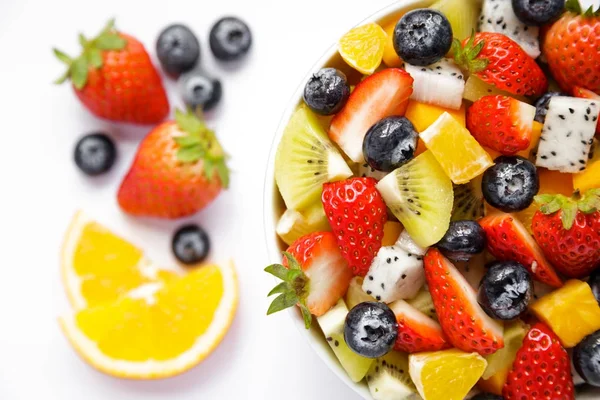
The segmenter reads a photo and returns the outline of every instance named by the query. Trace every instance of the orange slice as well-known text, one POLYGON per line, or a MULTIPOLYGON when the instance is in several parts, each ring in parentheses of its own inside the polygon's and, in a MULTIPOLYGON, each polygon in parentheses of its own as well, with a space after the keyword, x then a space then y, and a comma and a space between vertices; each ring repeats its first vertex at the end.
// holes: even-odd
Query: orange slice
POLYGON ((375 23, 371 23, 353 29, 344 35, 340 40, 338 44, 338 50, 341 56, 348 65, 360 72, 366 75, 372 74, 381 64, 386 43, 387 36, 382 27, 375 23))
POLYGON ((204 359, 220 342, 229 328, 236 310, 238 298, 237 280, 233 265, 222 267, 211 265, 198 268, 182 278, 145 284, 114 301, 76 311, 60 318, 60 323, 66 337, 80 356, 97 369, 113 376, 136 379, 152 379, 169 377, 184 372, 204 359))
POLYGON ((118 236, 80 211, 76 213, 64 238, 61 256, 61 271, 63 283, 68 297, 72 306, 77 309, 93 306, 112 300, 143 284, 170 280, 177 276, 175 273, 157 268, 145 259, 141 250, 118 236))

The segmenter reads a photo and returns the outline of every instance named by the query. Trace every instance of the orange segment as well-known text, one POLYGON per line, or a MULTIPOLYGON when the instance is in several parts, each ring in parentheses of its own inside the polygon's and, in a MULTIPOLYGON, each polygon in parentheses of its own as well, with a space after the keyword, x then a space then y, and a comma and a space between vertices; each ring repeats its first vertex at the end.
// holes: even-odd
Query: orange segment
POLYGON ((392 221, 387 221, 384 226, 384 235, 382 241, 382 246, 391 246, 395 244, 399 237, 404 227, 398 222, 392 221))
POLYGON ((388 67, 402 67, 403 63, 402 59, 398 55, 395 50, 393 42, 394 32, 397 21, 393 21, 388 24, 384 26, 384 30, 387 35, 383 55, 383 60, 384 64, 388 67))
POLYGON ((61 318, 60 322, 66 336, 78 353, 92 365, 101 371, 115 376, 139 379, 161 378, 175 375, 188 369, 202 360, 217 346, 230 326, 237 304, 237 280, 232 266, 222 267, 212 265, 202 267, 181 278, 165 282, 147 284, 112 302, 81 310, 61 318))
POLYGON ((562 287, 544 296, 532 305, 531 309, 536 316, 550 327, 559 338, 563 345, 568 348, 576 346, 584 337, 600 329, 600 307, 590 287, 587 283, 577 280, 570 280, 562 287))
POLYGON ((452 180, 456 184, 462 184, 470 181, 481 174, 488 168, 493 165, 493 161, 489 155, 470 134, 468 130, 453 117, 448 112, 444 112, 430 127, 420 134, 421 139, 433 154, 446 173, 452 180))
POLYGON ((412 122, 417 132, 421 133, 431 126, 443 113, 447 112, 463 126, 466 127, 466 111, 464 103, 459 110, 453 110, 433 105, 422 103, 412 100, 408 103, 408 108, 404 116, 412 122))
POLYGON ((358 71, 366 75, 372 74, 380 65, 382 60, 387 37, 386 32, 377 24, 371 23, 353 29, 344 35, 340 40, 338 44, 338 51, 346 63, 358 71))
POLYGON ((573 175, 573 184, 574 188, 579 190, 581 193, 585 193, 588 190, 594 188, 600 188, 600 148, 596 144, 594 152, 594 155, 587 165, 585 170, 579 173, 573 175))

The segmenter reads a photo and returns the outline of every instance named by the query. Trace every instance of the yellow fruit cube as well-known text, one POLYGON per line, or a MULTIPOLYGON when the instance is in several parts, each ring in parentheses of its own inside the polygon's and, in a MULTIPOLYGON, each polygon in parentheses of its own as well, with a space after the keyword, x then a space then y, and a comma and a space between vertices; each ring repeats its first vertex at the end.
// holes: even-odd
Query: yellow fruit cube
POLYGON ((403 63, 402 59, 398 55, 395 50, 393 42, 394 32, 397 21, 397 19, 384 26, 384 30, 387 35, 383 55, 383 63, 388 67, 402 67, 403 63))
POLYGON ((432 153, 445 172, 455 184, 462 184, 470 181, 481 174, 488 168, 493 165, 493 161, 490 156, 473 137, 468 130, 449 113, 445 111, 432 125, 420 134, 421 139, 432 153))
POLYGON ((573 175, 573 187, 583 193, 588 190, 594 188, 600 188, 600 147, 596 145, 596 148, 594 152, 594 157, 589 161, 585 170, 579 173, 573 175))
POLYGON ((398 222, 392 221, 387 221, 384 225, 384 235, 382 241, 382 246, 391 246, 395 244, 399 237, 404 227, 398 222))
POLYGON ((486 380, 482 379, 476 385, 483 391, 489 393, 495 394, 501 396, 503 387, 506 382, 508 375, 512 366, 510 366, 498 371, 493 376, 486 380))
POLYGON ((462 126, 466 126, 466 112, 464 104, 462 106, 459 110, 453 110, 433 105, 423 103, 412 100, 408 103, 408 108, 406 112, 405 117, 411 121, 418 133, 425 131, 428 128, 445 112, 447 112, 459 122, 462 126))
POLYGON ((370 75, 380 66, 382 59, 387 38, 386 34, 382 27, 375 23, 370 23, 353 29, 344 35, 340 40, 338 44, 338 50, 340 55, 348 65, 365 75, 370 75))
POLYGON ((587 283, 577 280, 569 280, 563 287, 548 294, 540 299, 531 306, 533 313, 550 327, 559 338, 564 346, 568 348, 576 346, 584 337, 600 329, 600 307, 590 287, 587 283))

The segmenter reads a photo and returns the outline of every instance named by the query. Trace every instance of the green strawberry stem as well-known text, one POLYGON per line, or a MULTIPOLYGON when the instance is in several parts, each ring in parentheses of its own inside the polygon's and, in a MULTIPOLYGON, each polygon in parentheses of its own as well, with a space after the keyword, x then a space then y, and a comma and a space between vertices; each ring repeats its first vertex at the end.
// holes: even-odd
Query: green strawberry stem
POLYGON ((587 10, 583 10, 580 3, 580 0, 567 0, 565 7, 566 10, 585 17, 595 17, 600 16, 600 6, 595 12, 592 4, 587 10))
POLYGON ((282 282, 275 286, 269 293, 267 297, 277 294, 280 294, 272 302, 267 312, 267 316, 294 306, 298 305, 301 310, 306 329, 310 329, 312 321, 312 316, 306 304, 306 299, 309 292, 309 280, 302 270, 300 265, 294 257, 289 252, 283 252, 284 257, 288 260, 288 268, 280 264, 273 264, 264 269, 266 272, 282 280, 282 282))
POLYGON ((207 127, 201 118, 200 118, 190 110, 186 113, 176 109, 175 116, 175 120, 179 128, 188 135, 173 137, 179 148, 177 154, 177 159, 184 163, 195 163, 199 161, 203 161, 203 173, 207 180, 211 181, 216 173, 224 189, 229 186, 229 172, 226 162, 227 155, 225 153, 214 132, 207 127))
POLYGON ((588 190, 582 197, 578 191, 570 198, 560 194, 554 195, 547 194, 535 196, 535 200, 540 206, 540 212, 546 215, 550 215, 560 211, 561 213, 560 217, 564 228, 569 231, 574 223, 578 212, 585 214, 591 214, 600 210, 600 188, 588 190))
POLYGON ((453 55, 455 63, 462 69, 471 73, 475 73, 480 72, 486 69, 489 63, 489 59, 478 58, 485 44, 484 40, 480 40, 475 46, 474 42, 476 37, 474 30, 464 48, 460 40, 454 38, 452 45, 451 52, 453 55))
POLYGON ((53 51, 56 57, 62 62, 67 65, 67 71, 54 82, 57 84, 62 84, 69 78, 77 90, 80 90, 84 88, 87 82, 89 68, 101 68, 103 64, 102 51, 112 50, 113 51, 124 49, 127 43, 118 33, 114 27, 114 19, 111 19, 106 25, 99 35, 88 41, 83 34, 79 34, 79 42, 82 47, 82 53, 74 59, 54 47, 53 51))

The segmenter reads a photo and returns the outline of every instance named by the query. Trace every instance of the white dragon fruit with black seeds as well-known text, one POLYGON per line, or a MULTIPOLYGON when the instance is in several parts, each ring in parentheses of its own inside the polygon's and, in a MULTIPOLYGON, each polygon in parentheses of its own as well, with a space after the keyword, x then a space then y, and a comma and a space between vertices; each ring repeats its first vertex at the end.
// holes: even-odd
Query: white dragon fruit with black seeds
POLYGON ((413 91, 411 98, 416 101, 453 109, 458 109, 462 106, 462 101, 465 85, 465 79, 463 73, 454 62, 448 59, 443 59, 436 63, 425 67, 406 64, 405 69, 414 78, 413 91))
POLYGON ((574 173, 584 170, 587 164, 595 132, 600 109, 600 104, 596 101, 587 99, 567 97, 553 97, 550 102, 549 107, 537 152, 536 165, 541 167, 566 173, 574 173))
POLYGON ((479 32, 491 32, 504 34, 519 44, 524 51, 531 57, 535 59, 541 55, 539 40, 539 28, 534 26, 528 26, 524 24, 518 19, 513 10, 511 0, 484 0, 482 11, 479 21, 479 32))

